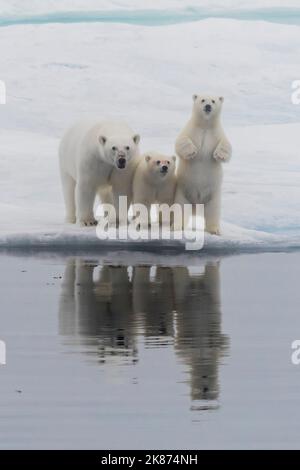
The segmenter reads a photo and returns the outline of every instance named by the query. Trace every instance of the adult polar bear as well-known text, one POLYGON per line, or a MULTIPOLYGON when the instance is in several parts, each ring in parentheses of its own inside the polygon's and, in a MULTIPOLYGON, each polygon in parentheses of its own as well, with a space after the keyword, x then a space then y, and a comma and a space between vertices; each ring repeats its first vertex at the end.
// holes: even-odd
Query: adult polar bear
MULTIPOLYGON (((179 163, 177 171, 177 188, 175 196, 175 203, 182 205, 187 204, 204 204, 205 230, 216 235, 220 235, 220 217, 222 170, 221 163, 229 160, 231 156, 231 146, 223 131, 220 118, 223 101, 223 97, 200 95, 194 95, 192 116, 176 140, 175 148, 179 158, 179 163)), ((184 221, 174 224, 174 230, 183 229, 184 221)))
MULTIPOLYGON (((122 122, 102 121, 99 122, 80 122, 69 129, 62 139, 59 150, 60 170, 66 209, 66 222, 72 223, 76 222, 83 226, 88 226, 97 224, 94 216, 93 209, 96 193, 98 192, 102 201, 114 204, 117 216, 119 212, 119 196, 124 195, 128 197, 128 208, 132 198, 132 178, 139 159, 139 146, 140 136, 134 133, 128 125, 122 122)), ((127 214, 122 216, 127 218, 127 214)))

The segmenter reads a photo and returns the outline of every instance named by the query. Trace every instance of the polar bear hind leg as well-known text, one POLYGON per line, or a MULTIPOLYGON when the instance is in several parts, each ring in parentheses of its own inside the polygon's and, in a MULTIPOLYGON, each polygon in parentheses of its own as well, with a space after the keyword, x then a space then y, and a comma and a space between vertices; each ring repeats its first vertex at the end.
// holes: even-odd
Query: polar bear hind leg
POLYGON ((182 215, 181 220, 176 217, 174 218, 173 223, 173 229, 174 231, 178 231, 182 230, 186 227, 188 226, 189 221, 189 217, 186 217, 186 211, 184 211, 184 205, 186 204, 190 204, 188 200, 185 196, 182 190, 178 185, 177 187, 174 200, 174 204, 177 204, 181 206, 181 213, 182 215))
POLYGON ((204 207, 205 229, 205 231, 209 232, 210 234, 219 235, 220 235, 220 194, 215 194, 210 201, 205 204, 204 207))
POLYGON ((75 205, 75 182, 73 178, 67 173, 62 170, 61 172, 61 176, 62 186, 64 197, 66 213, 65 219, 66 223, 74 223, 76 222, 75 205))

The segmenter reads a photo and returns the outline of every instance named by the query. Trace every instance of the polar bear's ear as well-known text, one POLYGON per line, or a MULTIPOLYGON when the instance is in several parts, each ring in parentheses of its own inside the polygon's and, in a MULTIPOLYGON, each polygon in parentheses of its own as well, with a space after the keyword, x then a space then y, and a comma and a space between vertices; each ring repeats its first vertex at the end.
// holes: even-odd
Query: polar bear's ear
POLYGON ((224 101, 224 97, 222 96, 220 96, 219 99, 223 104, 224 101))
POLYGON ((140 135, 139 134, 135 134, 133 137, 133 140, 135 144, 138 144, 140 141, 140 135))
POLYGON ((197 94, 193 94, 192 97, 193 101, 195 102, 198 97, 198 95, 197 94))
POLYGON ((175 155, 174 156, 173 154, 172 159, 175 163, 177 158, 175 155))
POLYGON ((151 156, 150 155, 146 155, 145 157, 145 161, 148 163, 151 159, 151 156))
POLYGON ((102 145, 106 145, 105 144, 107 140, 108 139, 104 136, 99 136, 99 141, 102 145))

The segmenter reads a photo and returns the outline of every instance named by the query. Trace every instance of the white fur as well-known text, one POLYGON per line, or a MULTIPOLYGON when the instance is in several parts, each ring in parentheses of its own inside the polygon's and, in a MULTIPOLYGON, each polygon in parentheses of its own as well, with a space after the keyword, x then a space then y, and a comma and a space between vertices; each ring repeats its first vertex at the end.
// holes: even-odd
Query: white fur
POLYGON ((136 170, 133 181, 133 202, 142 204, 147 207, 149 215, 152 203, 172 205, 174 201, 176 182, 175 170, 176 164, 176 157, 163 155, 157 152, 148 152, 141 158, 136 170), (164 167, 169 169, 165 172, 163 171, 164 167))
MULTIPOLYGON (((223 98, 221 97, 202 95, 193 95, 194 102, 192 116, 177 138, 175 146, 176 152, 179 157, 179 163, 177 171, 177 188, 174 202, 182 205, 187 203, 196 204, 204 204, 205 228, 208 232, 215 234, 220 234, 220 214, 222 171, 221 163, 229 160, 231 156, 231 146, 226 137, 222 128, 220 117, 222 108, 223 98), (208 113, 204 110, 208 104, 212 110, 208 113)), ((173 226, 175 230, 182 229, 182 227, 173 226)))
POLYGON ((118 195, 126 195, 131 198, 132 177, 138 161, 139 151, 138 147, 139 136, 133 132, 127 124, 119 122, 104 121, 91 123, 82 122, 75 125, 67 131, 61 142, 59 150, 61 177, 66 209, 66 221, 72 223, 76 222, 82 225, 92 225, 96 224, 93 212, 94 201, 97 192, 101 193, 118 208, 118 195), (125 159, 126 168, 119 168, 120 157, 125 159))

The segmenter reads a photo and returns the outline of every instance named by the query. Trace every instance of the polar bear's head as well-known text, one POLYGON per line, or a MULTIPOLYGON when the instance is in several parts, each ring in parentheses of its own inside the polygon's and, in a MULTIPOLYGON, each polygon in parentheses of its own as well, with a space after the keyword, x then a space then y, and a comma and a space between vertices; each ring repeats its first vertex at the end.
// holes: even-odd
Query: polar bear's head
POLYGON ((144 157, 145 159, 147 170, 151 176, 152 176, 157 180, 162 180, 171 175, 174 175, 176 163, 176 156, 171 156, 171 157, 155 152, 148 152, 144 157))
POLYGON ((103 135, 99 136, 99 141, 104 150, 105 160, 111 162, 116 168, 120 169, 124 169, 132 158, 132 157, 136 155, 138 151, 138 146, 140 139, 140 135, 136 134, 131 137, 127 135, 119 135, 107 137, 103 135))
POLYGON ((211 120, 216 117, 220 115, 224 98, 221 96, 202 95, 194 94, 193 97, 194 104, 193 107, 193 112, 199 117, 207 121, 211 120))

